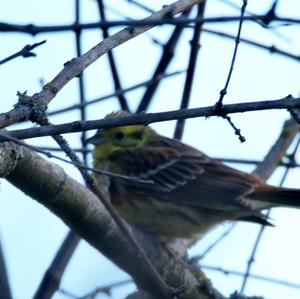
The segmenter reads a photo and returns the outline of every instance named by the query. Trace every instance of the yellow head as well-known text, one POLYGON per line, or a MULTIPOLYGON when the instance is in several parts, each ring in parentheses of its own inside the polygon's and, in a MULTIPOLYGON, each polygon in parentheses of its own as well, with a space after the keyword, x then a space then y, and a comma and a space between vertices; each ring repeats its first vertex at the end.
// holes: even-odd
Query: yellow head
MULTIPOLYGON (((133 125, 129 126, 125 126, 109 128, 99 129, 96 134, 86 141, 95 145, 94 154, 93 152, 94 160, 94 166, 96 166, 112 154, 117 151, 137 147, 143 146, 147 142, 148 138, 152 131, 149 127, 142 125, 133 125)), ((106 118, 120 117, 124 116, 128 116, 131 114, 122 112, 120 113, 113 113, 106 116, 106 118)))

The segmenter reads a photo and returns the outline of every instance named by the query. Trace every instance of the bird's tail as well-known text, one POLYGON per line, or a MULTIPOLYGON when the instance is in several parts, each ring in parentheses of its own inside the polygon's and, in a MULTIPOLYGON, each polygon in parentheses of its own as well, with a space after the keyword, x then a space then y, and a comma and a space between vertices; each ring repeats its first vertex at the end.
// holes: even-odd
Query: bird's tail
POLYGON ((278 187, 268 186, 270 185, 263 185, 265 186, 258 187, 255 192, 250 195, 249 198, 251 200, 251 204, 253 204, 255 208, 261 209, 281 206, 284 207, 289 207, 300 208, 300 189, 294 189, 278 187))

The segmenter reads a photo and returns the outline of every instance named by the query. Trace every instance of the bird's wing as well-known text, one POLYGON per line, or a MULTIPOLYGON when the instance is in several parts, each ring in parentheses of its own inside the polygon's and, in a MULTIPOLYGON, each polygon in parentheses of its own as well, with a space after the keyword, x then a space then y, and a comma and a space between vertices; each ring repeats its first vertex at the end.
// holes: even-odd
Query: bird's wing
POLYGON ((183 149, 170 146, 164 147, 147 146, 118 152, 112 155, 110 159, 113 165, 118 165, 118 170, 124 174, 141 178, 142 179, 154 182, 149 184, 133 181, 123 181, 122 185, 129 193, 133 192, 160 199, 206 208, 210 208, 214 207, 217 210, 224 210, 233 211, 248 207, 246 203, 242 198, 246 195, 252 193, 257 182, 255 177, 231 168, 207 157, 207 156, 196 150, 187 146, 183 149))

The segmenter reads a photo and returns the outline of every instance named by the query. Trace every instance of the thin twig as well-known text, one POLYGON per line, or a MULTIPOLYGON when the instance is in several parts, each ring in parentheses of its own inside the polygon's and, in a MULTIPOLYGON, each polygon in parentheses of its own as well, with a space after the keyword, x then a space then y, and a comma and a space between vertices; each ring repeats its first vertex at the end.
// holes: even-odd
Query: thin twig
POLYGON ((112 290, 116 288, 123 287, 121 286, 127 285, 133 283, 133 280, 131 279, 125 279, 127 280, 123 280, 105 285, 98 287, 94 290, 90 292, 85 295, 81 296, 76 295, 64 289, 60 289, 59 292, 64 295, 71 298, 76 299, 84 299, 93 298, 99 294, 99 293, 103 293, 109 296, 110 295, 112 290))
MULTIPOLYGON (((83 122, 78 121, 57 125, 53 125, 45 127, 37 127, 33 128, 7 131, 8 136, 24 139, 68 133, 78 132, 103 128, 107 128, 120 126, 140 124, 147 125, 151 123, 159 122, 177 119, 203 117, 214 116, 218 115, 215 110, 215 106, 210 106, 208 107, 186 109, 155 113, 141 113, 130 116, 107 119, 94 120, 83 122)), ((277 109, 286 109, 289 107, 296 108, 300 108, 300 98, 285 97, 285 98, 278 100, 253 102, 223 105, 223 109, 226 114, 250 111, 277 109)), ((5 141, 5 138, 1 137, 0 141, 5 141)))
MULTIPOLYGON (((280 280, 281 279, 272 278, 260 275, 253 274, 249 274, 250 279, 254 279, 271 283, 279 285, 284 285, 284 286, 293 288, 300 289, 300 284, 292 283, 288 281, 280 280)), ((241 277, 244 276, 244 272, 236 271, 237 270, 226 269, 219 267, 207 265, 201 265, 202 268, 205 269, 213 271, 215 271, 223 273, 225 275, 233 275, 241 277)))
POLYGON ((235 45, 231 62, 224 88, 220 91, 220 96, 218 101, 216 104, 216 110, 221 112, 220 113, 220 117, 221 116, 226 119, 233 129, 234 129, 235 133, 239 138, 241 142, 245 142, 245 138, 241 135, 240 130, 236 128, 236 127, 229 116, 223 113, 222 109, 223 101, 224 98, 227 93, 227 91, 233 71, 234 65, 236 60, 237 52, 240 41, 241 32, 245 14, 246 7, 248 2, 247 0, 243 0, 243 4, 241 8, 240 18, 237 35, 235 41, 235 45))
MULTIPOLYGON (((252 165, 256 165, 262 162, 260 161, 262 160, 245 159, 231 158, 218 157, 214 156, 215 157, 210 157, 221 162, 228 163, 241 164, 252 165)), ((295 168, 299 168, 300 164, 295 162, 286 162, 280 161, 277 166, 295 168)), ((61 152, 62 150, 61 148, 57 147, 51 147, 39 146, 37 147, 46 151, 61 152)), ((76 152, 84 152, 91 153, 92 151, 91 149, 73 148, 71 149, 76 152)))
MULTIPOLYGON (((259 48, 266 50, 273 54, 273 53, 276 54, 281 55, 285 57, 290 58, 297 61, 298 63, 300 60, 300 56, 296 54, 293 54, 278 48, 274 45, 269 46, 259 42, 244 38, 240 38, 240 42, 259 48)), ((215 30, 207 29, 208 28, 203 28, 203 32, 209 33, 210 34, 215 35, 233 40, 235 40, 237 36, 231 35, 231 34, 215 30)))
MULTIPOLYGON (((170 17, 159 20, 154 19, 132 20, 119 20, 102 22, 94 22, 83 24, 77 26, 71 25, 38 26, 33 24, 25 25, 13 24, 4 22, 0 22, 0 32, 16 32, 34 35, 41 33, 52 32, 58 32, 74 30, 81 29, 83 30, 90 29, 114 27, 133 26, 139 27, 148 26, 177 25, 181 25, 186 27, 190 27, 190 24, 201 23, 211 24, 214 23, 219 23, 240 22, 241 18, 240 16, 230 16, 225 16, 214 17, 198 18, 183 18, 185 17, 170 18, 170 17)), ((279 22, 284 25, 288 24, 299 25, 300 23, 300 18, 282 17, 275 16, 272 20, 272 22, 279 22)), ((262 15, 250 16, 245 16, 242 21, 262 21, 266 19, 266 14, 260 14, 262 15)), ((197 3, 200 3, 202 1, 192 2, 191 6, 197 3)), ((178 1, 174 3, 181 2, 183 1, 178 1)), ((167 6, 171 6, 171 4, 167 6)))
MULTIPOLYGON (((240 11, 240 7, 239 5, 227 0, 221 0, 221 2, 226 4, 232 8, 236 9, 236 10, 240 11)), ((257 23, 264 28, 268 29, 269 30, 271 29, 270 26, 267 25, 263 22, 259 20, 255 20, 253 21, 257 23)), ((251 12, 247 11, 246 10, 245 15, 254 16, 255 16, 257 15, 251 12)), ((274 29, 273 27, 272 29, 274 29)))
POLYGON ((74 166, 83 168, 83 169, 91 171, 97 174, 103 175, 111 177, 114 177, 139 183, 153 184, 153 181, 149 180, 140 179, 139 177, 129 176, 119 174, 108 171, 96 169, 91 167, 85 166, 83 166, 81 162, 79 163, 72 161, 70 161, 59 156, 53 154, 38 147, 25 143, 22 141, 7 134, 7 132, 1 131, 0 133, 0 137, 7 140, 7 141, 11 141, 17 144, 21 145, 34 151, 44 155, 48 158, 53 158, 60 161, 70 164, 74 166))
MULTIPOLYGON (((242 164, 255 165, 259 164, 262 162, 259 160, 241 159, 231 158, 227 158, 215 157, 213 158, 222 162, 242 164)), ((299 168, 300 166, 300 164, 293 162, 286 162, 280 161, 277 166, 287 167, 292 168, 299 168)))
POLYGON ((222 241, 226 238, 235 227, 236 225, 236 223, 232 223, 225 231, 221 236, 220 236, 205 249, 203 251, 200 255, 194 256, 190 258, 189 262, 193 264, 196 263, 201 260, 210 252, 222 241))
POLYGON ((47 42, 44 40, 38 43, 35 43, 31 45, 26 45, 19 51, 14 54, 11 55, 4 59, 0 60, 0 65, 1 65, 20 56, 21 56, 24 58, 32 57, 36 57, 36 53, 32 52, 32 50, 41 45, 47 42))
POLYGON ((244 21, 245 13, 248 2, 247 0, 243 0, 243 4, 241 8, 241 14, 238 29, 237 35, 235 40, 235 44, 233 52, 229 70, 225 84, 225 85, 222 90, 221 88, 220 95, 220 97, 218 101, 218 105, 222 105, 223 104, 223 100, 227 92, 227 89, 229 85, 230 80, 232 75, 233 69, 235 62, 241 35, 243 22, 244 21))

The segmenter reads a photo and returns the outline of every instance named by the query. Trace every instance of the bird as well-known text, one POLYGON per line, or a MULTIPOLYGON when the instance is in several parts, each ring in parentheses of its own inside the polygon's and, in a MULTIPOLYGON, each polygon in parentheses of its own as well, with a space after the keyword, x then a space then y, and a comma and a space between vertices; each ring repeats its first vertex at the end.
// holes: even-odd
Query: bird
MULTIPOLYGON (((143 232, 163 242, 170 242, 176 239, 198 240, 214 227, 226 221, 245 221, 257 223, 263 225, 272 225, 261 210, 277 207, 289 207, 300 208, 300 189, 283 188, 269 185, 254 175, 230 167, 208 156, 199 150, 180 141, 161 135, 147 125, 127 125, 100 129, 87 142, 94 145, 93 156, 93 167, 98 170, 103 170, 138 179, 130 180, 119 177, 98 174, 94 174, 97 185, 103 190, 120 216, 127 222, 143 232)), ((107 115, 106 119, 128 116, 132 114, 125 112, 114 112, 107 115)))

